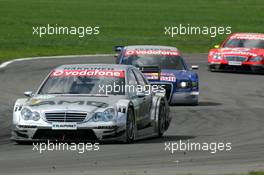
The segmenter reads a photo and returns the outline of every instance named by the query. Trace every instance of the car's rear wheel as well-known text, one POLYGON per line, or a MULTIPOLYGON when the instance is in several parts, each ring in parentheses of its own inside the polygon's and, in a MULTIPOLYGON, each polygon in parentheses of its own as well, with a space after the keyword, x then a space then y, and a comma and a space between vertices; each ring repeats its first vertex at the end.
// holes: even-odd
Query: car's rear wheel
POLYGON ((158 136, 161 137, 162 137, 164 133, 166 130, 166 114, 165 103, 162 101, 161 101, 159 110, 158 123, 158 136))
POLYGON ((15 140, 16 144, 21 145, 29 145, 33 143, 32 141, 27 141, 19 140, 15 140))
POLYGON ((126 128, 126 141, 124 142, 129 143, 130 143, 134 141, 135 135, 135 120, 134 113, 132 108, 129 108, 127 113, 126 128))

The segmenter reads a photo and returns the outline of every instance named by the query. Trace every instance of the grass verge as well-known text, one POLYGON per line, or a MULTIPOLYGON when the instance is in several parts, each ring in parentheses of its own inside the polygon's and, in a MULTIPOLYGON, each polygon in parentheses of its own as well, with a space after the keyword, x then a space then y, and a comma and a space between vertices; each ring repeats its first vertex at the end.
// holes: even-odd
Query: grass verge
POLYGON ((232 32, 260 32, 264 33, 263 24, 264 14, 263 12, 264 0, 223 0, 219 1, 203 0, 167 0, 163 1, 157 0, 110 0, 56 0, 0 0, 0 22, 1 26, 0 31, 0 61, 22 57, 54 55, 112 53, 112 49, 114 45, 144 44, 151 44, 170 45, 178 47, 183 52, 207 52, 212 45, 217 44, 227 36, 222 35, 212 38, 208 35, 188 35, 172 38, 164 35, 164 26, 177 26, 180 24, 196 26, 232 26, 232 32), (100 34, 96 36, 92 36, 81 38, 77 36, 45 36, 41 38, 33 34, 32 26, 44 26, 48 24, 66 26, 100 26, 100 34))

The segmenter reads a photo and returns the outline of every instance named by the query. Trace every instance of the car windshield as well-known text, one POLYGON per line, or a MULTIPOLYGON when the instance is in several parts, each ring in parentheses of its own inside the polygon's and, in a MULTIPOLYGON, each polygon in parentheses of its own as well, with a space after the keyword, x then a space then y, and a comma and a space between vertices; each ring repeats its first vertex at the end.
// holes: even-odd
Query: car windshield
POLYGON ((120 86, 125 84, 125 79, 124 72, 118 71, 114 72, 112 71, 108 73, 113 73, 112 75, 116 74, 115 75, 117 76, 112 76, 109 74, 104 74, 101 72, 108 72, 106 71, 102 71, 97 74, 98 75, 92 74, 87 75, 88 73, 85 74, 84 71, 76 70, 72 70, 74 71, 66 71, 66 73, 63 71, 53 71, 45 82, 40 89, 41 90, 37 93, 40 94, 78 94, 101 95, 124 95, 124 92, 120 91, 115 91, 114 92, 113 87, 120 86), (121 73, 122 74, 118 74, 116 73, 121 73), (108 89, 105 88, 108 87, 108 89))
POLYGON ((147 55, 133 55, 125 56, 122 61, 122 64, 124 64, 138 66, 158 66, 162 69, 170 69, 183 70, 184 68, 184 66, 183 61, 181 56, 169 55, 158 55, 152 54, 154 55, 145 54, 147 55))
POLYGON ((227 41, 224 46, 226 48, 240 47, 243 48, 264 48, 264 40, 252 39, 231 39, 227 41))

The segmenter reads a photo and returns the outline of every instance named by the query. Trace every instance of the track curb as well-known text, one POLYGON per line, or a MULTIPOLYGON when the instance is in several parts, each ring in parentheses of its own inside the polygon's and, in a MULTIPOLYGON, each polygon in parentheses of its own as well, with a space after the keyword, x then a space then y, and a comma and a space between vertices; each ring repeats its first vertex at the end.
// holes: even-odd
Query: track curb
POLYGON ((26 61, 34 60, 45 59, 52 59, 65 58, 82 57, 95 57, 110 56, 114 56, 114 54, 95 54, 93 55, 71 55, 55 56, 49 56, 33 57, 29 57, 16 59, 4 62, 0 64, 0 69, 4 68, 11 64, 15 62, 26 61))

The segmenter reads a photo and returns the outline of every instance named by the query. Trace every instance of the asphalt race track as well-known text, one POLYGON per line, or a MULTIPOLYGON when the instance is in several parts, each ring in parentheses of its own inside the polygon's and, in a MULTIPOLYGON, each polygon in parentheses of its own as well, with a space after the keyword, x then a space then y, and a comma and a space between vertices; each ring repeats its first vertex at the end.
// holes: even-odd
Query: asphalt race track
POLYGON ((163 138, 159 139, 156 138, 139 141, 133 144, 111 143, 100 145, 100 151, 86 152, 83 154, 71 151, 57 151, 40 153, 32 150, 33 145, 17 145, 9 140, 10 136, 13 104, 17 98, 22 97, 25 90, 34 90, 51 69, 61 64, 78 63, 114 63, 114 57, 80 57, 68 58, 35 60, 19 62, 15 62, 0 70, 0 174, 118 174, 130 175, 135 174, 165 174, 188 173, 237 173, 260 170, 264 170, 264 75, 233 73, 212 73, 207 71, 206 54, 185 55, 190 64, 197 64, 201 67, 198 71, 200 78, 200 106, 177 106, 171 107, 171 114, 173 119, 170 127, 163 138), (220 151, 213 154, 208 151, 177 151, 172 154, 165 150, 164 142, 178 142, 181 140, 187 142, 205 142, 209 143, 216 142, 232 142, 232 147, 231 151, 220 151))

